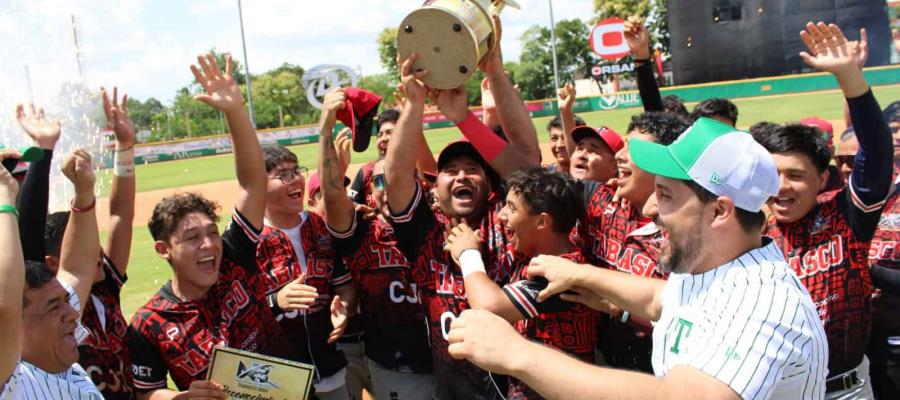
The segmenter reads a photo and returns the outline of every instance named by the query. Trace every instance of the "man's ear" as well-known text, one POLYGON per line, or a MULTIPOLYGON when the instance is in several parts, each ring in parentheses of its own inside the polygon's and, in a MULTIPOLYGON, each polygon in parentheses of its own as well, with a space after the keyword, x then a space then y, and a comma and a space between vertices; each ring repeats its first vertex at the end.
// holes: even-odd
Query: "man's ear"
POLYGON ((720 227, 729 219, 735 216, 736 210, 733 200, 729 197, 725 196, 719 196, 713 204, 713 219, 711 225, 712 228, 720 227))
POLYGON ((548 212, 543 212, 538 215, 537 223, 537 227, 539 230, 548 229, 552 230, 553 226, 553 218, 548 212))
POLYGON ((831 172, 829 168, 825 168, 825 169, 819 176, 818 188, 817 192, 820 192, 825 189, 828 183, 830 175, 831 172))
POLYGON ((158 240, 154 244, 154 249, 159 257, 171 262, 171 254, 169 245, 163 241, 158 240))
POLYGON ((59 258, 57 257, 52 256, 48 255, 45 255, 45 263, 52 271, 57 272, 59 268, 59 258))

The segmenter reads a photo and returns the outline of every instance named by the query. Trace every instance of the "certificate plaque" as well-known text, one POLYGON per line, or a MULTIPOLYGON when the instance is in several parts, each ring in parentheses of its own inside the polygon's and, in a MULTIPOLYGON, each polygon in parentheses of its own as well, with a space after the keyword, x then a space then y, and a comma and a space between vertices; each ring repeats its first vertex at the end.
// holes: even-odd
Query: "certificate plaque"
POLYGON ((209 369, 209 379, 224 386, 231 399, 278 400, 289 400, 306 399, 309 393, 314 374, 314 366, 225 347, 215 348, 209 369))

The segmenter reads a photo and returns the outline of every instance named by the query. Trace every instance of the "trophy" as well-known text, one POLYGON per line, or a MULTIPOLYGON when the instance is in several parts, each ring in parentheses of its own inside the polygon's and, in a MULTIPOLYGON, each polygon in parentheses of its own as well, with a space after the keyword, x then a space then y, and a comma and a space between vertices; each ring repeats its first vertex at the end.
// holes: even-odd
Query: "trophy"
POLYGON ((519 5, 512 0, 427 0, 421 7, 411 13, 401 22, 397 37, 397 49, 402 60, 408 58, 413 51, 419 56, 412 70, 428 69, 429 73, 422 81, 429 87, 435 89, 452 89, 460 86, 473 74, 482 60, 497 45, 492 16, 499 13, 507 5, 518 9, 519 5))

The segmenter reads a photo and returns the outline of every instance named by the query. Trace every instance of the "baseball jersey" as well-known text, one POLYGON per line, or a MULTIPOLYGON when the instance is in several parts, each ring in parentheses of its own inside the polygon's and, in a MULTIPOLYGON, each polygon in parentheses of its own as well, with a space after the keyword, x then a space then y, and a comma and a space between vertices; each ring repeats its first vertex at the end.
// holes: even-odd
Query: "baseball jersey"
POLYGON ((811 297, 797 277, 788 267, 780 250, 770 239, 764 237, 764 246, 750 251, 727 263, 701 274, 671 273, 660 297, 662 309, 653 331, 653 367, 656 375, 661 378, 677 365, 684 365, 701 371, 727 385, 744 399, 824 399, 828 354, 828 343, 811 297))
POLYGON ((169 281, 143 306, 136 312, 132 320, 129 337, 135 388, 139 391, 149 391, 167 387, 166 375, 169 374, 179 390, 186 390, 192 381, 205 379, 213 348, 219 345, 282 358, 294 358, 294 349, 285 337, 266 303, 265 292, 255 260, 257 243, 260 232, 236 210, 229 225, 222 235, 223 250, 218 282, 200 299, 184 302, 176 296, 169 281))
POLYGON ((353 180, 348 191, 348 196, 354 203, 368 205, 372 205, 374 202, 371 196, 371 185, 373 177, 373 171, 376 161, 371 161, 361 166, 353 180))
MULTIPOLYGON (((667 275, 658 264, 659 254, 667 239, 662 231, 626 200, 614 201, 615 187, 591 181, 579 181, 583 204, 582 215, 579 219, 577 230, 583 252, 592 264, 639 276, 658 279, 666 279, 667 275)), ((652 339, 649 331, 604 315, 601 319, 599 347, 609 365, 618 368, 652 372, 651 361, 652 339)))
MULTIPOLYGON (((499 396, 498 387, 506 389, 505 382, 499 382, 500 378, 476 367, 467 361, 452 359, 447 350, 449 343, 447 339, 451 322, 465 310, 470 308, 466 296, 462 273, 449 254, 444 249, 443 228, 450 224, 450 220, 439 211, 433 211, 425 198, 421 185, 417 184, 415 195, 406 209, 397 215, 391 215, 399 248, 413 264, 413 282, 417 284, 421 301, 424 306, 429 326, 429 333, 436 383, 435 398, 444 400, 457 399, 493 399, 499 396)), ((482 253, 486 260, 485 264, 487 275, 501 287, 509 281, 511 261, 502 261, 503 257, 511 257, 507 250, 508 240, 505 233, 505 226, 499 218, 499 213, 504 203, 498 193, 492 193, 489 197, 485 216, 479 227, 483 244, 482 253)))
MULTIPOLYGON (((316 382, 334 375, 347 365, 346 359, 335 344, 327 343, 328 336, 333 329, 330 317, 330 307, 335 287, 350 283, 350 276, 341 263, 332 247, 332 242, 323 219, 317 214, 304 211, 302 216, 300 230, 300 240, 306 265, 302 267, 293 245, 287 235, 280 230, 269 226, 264 227, 258 246, 256 259, 259 267, 261 280, 267 294, 275 294, 285 286, 306 272, 306 285, 315 287, 319 295, 314 305, 304 312, 300 310, 282 310, 276 306, 273 310, 275 317, 298 351, 298 358, 294 360, 314 364, 316 368, 316 382)), ((321 391, 330 391, 335 389, 327 389, 316 387, 321 391)))
MULTIPOLYGON (((894 269, 900 269, 900 200, 900 188, 895 181, 895 187, 887 201, 869 249, 869 264, 894 269)), ((900 336, 900 321, 896 314, 900 306, 900 296, 893 295, 876 290, 873 296, 873 319, 872 342, 881 341, 886 343, 889 336, 900 336)), ((900 181, 900 174, 897 179, 900 181)))
MULTIPOLYGON (((76 363, 63 372, 59 373, 49 373, 26 361, 20 359, 15 370, 0 392, 0 400, 42 400, 47 399, 70 400, 102 400, 103 397, 82 366, 76 363)), ((60 281, 69 296, 68 300, 70 305, 77 311, 81 308, 79 298, 75 289, 64 282, 60 281)), ((83 326, 79 323, 75 334, 77 343, 83 343, 88 333, 83 326)))
POLYGON ((788 264, 801 280, 813 298, 828 336, 830 353, 828 369, 836 375, 854 368, 862 361, 870 333, 872 309, 871 305, 872 285, 868 264, 869 244, 879 218, 879 211, 885 202, 869 207, 855 201, 852 184, 841 190, 819 194, 817 206, 800 220, 789 224, 778 223, 770 216, 767 233, 787 257, 788 264))
POLYGON ((105 279, 92 285, 91 294, 85 306, 81 321, 89 334, 79 346, 79 362, 86 371, 93 382, 102 393, 105 399, 112 400, 120 399, 125 400, 134 398, 130 356, 126 336, 128 324, 122 313, 120 298, 121 289, 127 278, 118 271, 109 258, 104 254, 101 261, 105 274, 105 279))
POLYGON ((420 300, 418 287, 412 276, 412 266, 398 248, 393 228, 387 221, 379 217, 372 221, 368 220, 360 213, 355 213, 350 229, 343 233, 329 229, 334 237, 334 245, 350 272, 353 280, 357 285, 364 331, 365 355, 383 367, 402 372, 431 373, 433 368, 424 311, 420 300))
MULTIPOLYGON (((597 343, 599 312, 579 303, 573 303, 561 300, 557 296, 542 303, 537 300, 538 293, 548 285, 546 280, 528 280, 527 271, 531 258, 517 257, 515 261, 515 267, 509 284, 503 287, 504 293, 522 314, 524 318, 514 323, 515 329, 526 338, 549 347, 563 351, 585 362, 592 363, 594 359, 594 350, 597 343)), ((538 399, 542 398, 538 393, 519 380, 510 378, 508 398, 523 399, 538 399)), ((559 256, 577 263, 585 263, 585 259, 579 249, 573 245, 570 252, 559 256)))

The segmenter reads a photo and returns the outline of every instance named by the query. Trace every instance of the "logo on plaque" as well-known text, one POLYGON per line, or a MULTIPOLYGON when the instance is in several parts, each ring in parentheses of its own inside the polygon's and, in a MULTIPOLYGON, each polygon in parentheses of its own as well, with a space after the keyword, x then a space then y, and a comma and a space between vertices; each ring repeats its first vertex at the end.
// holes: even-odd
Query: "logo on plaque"
POLYGON ((249 368, 242 361, 238 363, 236 375, 236 380, 241 386, 246 385, 258 389, 276 389, 279 387, 275 383, 270 381, 269 374, 274 367, 272 365, 264 364, 260 364, 252 361, 249 368))

